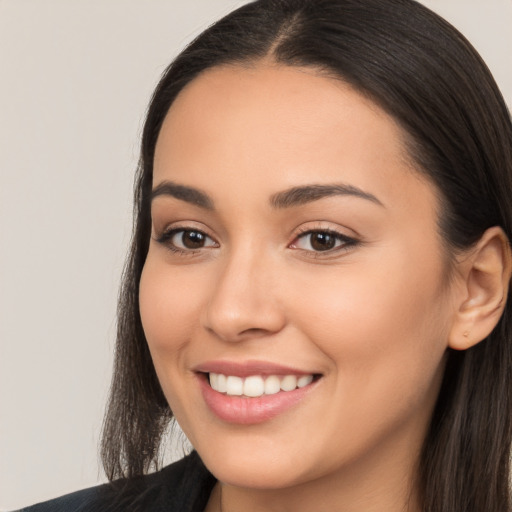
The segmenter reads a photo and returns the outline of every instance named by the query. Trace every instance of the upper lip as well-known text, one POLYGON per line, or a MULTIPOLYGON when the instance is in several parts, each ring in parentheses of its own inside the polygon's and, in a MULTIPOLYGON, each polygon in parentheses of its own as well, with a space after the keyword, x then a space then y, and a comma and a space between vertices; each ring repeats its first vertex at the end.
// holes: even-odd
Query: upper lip
POLYGON ((254 360, 241 362, 218 360, 202 363, 194 367, 194 371, 202 373, 217 373, 227 375, 242 377, 247 377, 253 375, 313 375, 317 372, 306 371, 283 365, 270 362, 254 360))

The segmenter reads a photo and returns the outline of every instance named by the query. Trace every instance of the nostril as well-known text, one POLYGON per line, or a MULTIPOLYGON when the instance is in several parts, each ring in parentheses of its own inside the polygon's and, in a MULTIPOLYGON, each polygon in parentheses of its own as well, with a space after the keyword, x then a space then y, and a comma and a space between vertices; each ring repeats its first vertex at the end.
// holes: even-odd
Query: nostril
POLYGON ((214 336, 225 341, 232 341, 234 342, 252 339, 262 338, 263 337, 272 335, 273 331, 260 328, 250 328, 242 330, 238 332, 234 330, 230 332, 226 329, 217 329, 210 327, 206 327, 207 331, 214 336))
POLYGON ((257 336, 261 336, 268 335, 269 331, 266 330, 261 328, 251 328, 245 330, 240 333, 240 335, 247 335, 255 337, 257 336))

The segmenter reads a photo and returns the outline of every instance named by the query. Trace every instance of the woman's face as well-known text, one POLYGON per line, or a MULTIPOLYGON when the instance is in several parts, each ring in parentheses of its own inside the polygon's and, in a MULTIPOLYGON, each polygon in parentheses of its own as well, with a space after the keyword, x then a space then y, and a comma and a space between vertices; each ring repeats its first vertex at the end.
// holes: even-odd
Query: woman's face
POLYGON ((152 237, 140 285, 140 307, 144 329, 160 383, 178 422, 211 471, 224 483, 255 488, 281 488, 342 474, 346 480, 408 474, 416 460, 439 388, 453 308, 446 261, 437 227, 436 190, 413 169, 403 145, 401 129, 380 108, 344 84, 310 70, 263 64, 252 67, 222 67, 205 72, 182 91, 167 115, 156 146, 152 209, 152 237))

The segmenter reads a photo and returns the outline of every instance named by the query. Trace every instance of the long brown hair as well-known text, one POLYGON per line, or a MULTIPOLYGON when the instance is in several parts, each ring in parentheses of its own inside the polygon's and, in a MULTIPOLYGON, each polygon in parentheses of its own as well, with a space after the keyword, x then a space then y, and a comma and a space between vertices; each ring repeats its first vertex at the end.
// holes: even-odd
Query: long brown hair
MULTIPOLYGON (((115 367, 109 403, 105 419, 102 443, 103 464, 109 479, 142 475, 157 465, 162 438, 172 416, 157 379, 143 331, 138 306, 139 282, 148 248, 151 221, 149 203, 155 145, 165 115, 181 90, 204 70, 225 63, 247 63, 267 56, 286 66, 310 66, 346 82, 370 98, 397 120, 409 137, 409 151, 418 168, 437 186, 443 204, 438 226, 449 251, 471 247, 489 227, 499 225, 512 240, 512 127, 507 107, 487 67, 467 40, 444 20, 413 0, 259 0, 239 8, 206 30, 182 52, 166 70, 151 99, 143 132, 141 158, 135 185, 135 219, 133 239, 120 294, 115 367)), ((509 492, 509 461, 512 430, 512 382, 511 305, 510 300, 497 327, 487 339, 465 352, 449 351, 444 379, 419 464, 418 478, 424 512, 511 512, 509 492)))

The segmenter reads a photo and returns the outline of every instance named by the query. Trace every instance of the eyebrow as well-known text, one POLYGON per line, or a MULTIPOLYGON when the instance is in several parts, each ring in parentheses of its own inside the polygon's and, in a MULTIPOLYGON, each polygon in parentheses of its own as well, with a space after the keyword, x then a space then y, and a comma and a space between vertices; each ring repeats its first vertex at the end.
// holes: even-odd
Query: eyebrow
POLYGON ((293 187, 287 190, 272 195, 270 199, 271 206, 275 208, 287 208, 304 204, 319 200, 327 197, 336 196, 352 196, 370 201, 380 206, 384 207, 383 203, 374 195, 359 188, 352 185, 344 184, 312 184, 310 185, 293 187))
MULTIPOLYGON (((316 201, 324 198, 338 195, 345 196, 352 196, 370 201, 380 206, 385 206, 378 198, 372 194, 352 185, 344 184, 310 184, 312 185, 298 186, 273 194, 270 198, 270 203, 273 208, 282 209, 300 205, 316 201)), ((214 210, 214 202, 206 193, 198 189, 168 181, 164 181, 158 185, 151 192, 151 201, 160 196, 170 196, 208 210, 214 210)))
POLYGON ((160 196, 170 196, 208 210, 214 210, 214 205, 213 200, 204 192, 195 188, 177 184, 170 181, 164 181, 158 185, 152 190, 151 197, 151 201, 160 196))

